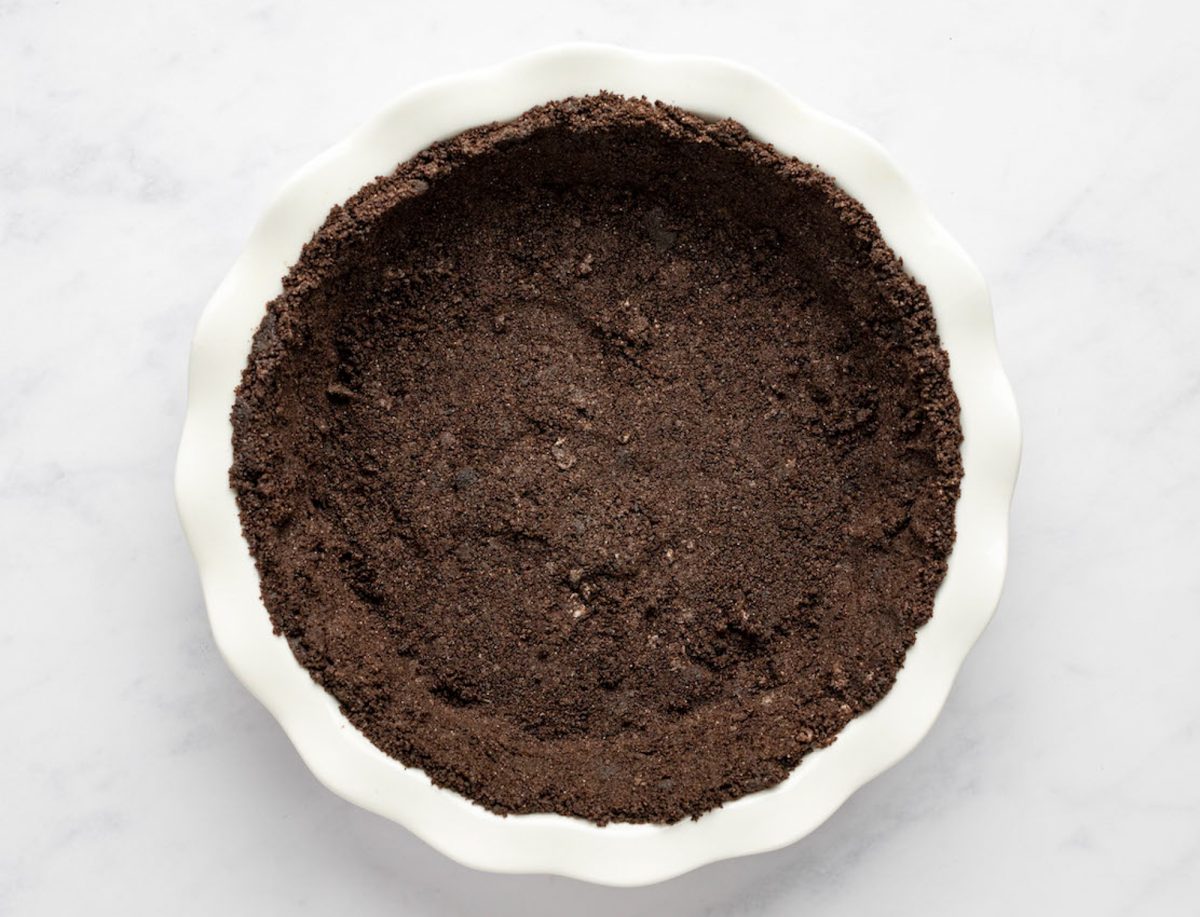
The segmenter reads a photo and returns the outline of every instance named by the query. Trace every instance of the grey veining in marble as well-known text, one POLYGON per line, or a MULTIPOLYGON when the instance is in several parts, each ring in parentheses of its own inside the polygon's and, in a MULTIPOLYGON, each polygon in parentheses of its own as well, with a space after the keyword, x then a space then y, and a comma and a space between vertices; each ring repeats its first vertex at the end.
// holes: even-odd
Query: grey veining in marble
POLYGON ((700 0, 401 4, 339 3, 3 0, 0 4, 0 732, 0 913, 363 914, 696 914, 1189 914, 1200 901, 1200 280, 1200 13, 1187 2, 823 4, 700 0), (784 851, 716 866, 647 890, 614 891, 551 878, 487 877, 452 864, 396 827, 337 800, 310 777, 275 723, 236 683, 215 652, 170 492, 191 327, 267 200, 288 175, 413 83, 561 40, 586 38, 657 50, 713 53, 753 64, 811 103, 872 133, 897 157, 939 216, 978 261, 992 285, 1002 350, 1022 408, 1026 442, 1006 592, 996 619, 967 663, 944 715, 915 754, 863 790, 811 837, 784 851))

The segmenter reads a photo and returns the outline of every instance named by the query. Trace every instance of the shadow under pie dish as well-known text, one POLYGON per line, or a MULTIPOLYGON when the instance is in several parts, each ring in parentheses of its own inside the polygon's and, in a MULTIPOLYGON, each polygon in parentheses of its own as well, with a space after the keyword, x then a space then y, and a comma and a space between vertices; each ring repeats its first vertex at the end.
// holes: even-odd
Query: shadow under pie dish
MULTIPOLYGON (((292 658, 289 673, 319 682, 324 716, 336 718, 341 765, 313 769, 340 792, 400 820, 452 855, 486 868, 555 871, 616 883, 654 880, 714 858, 786 843, 769 819, 740 816, 734 836, 703 844, 697 835, 772 796, 781 804, 810 773, 819 797, 798 801, 812 826, 850 790, 903 751, 903 727, 833 758, 895 703, 939 621, 973 520, 962 518, 971 493, 971 411, 937 279, 841 167, 850 161, 794 147, 753 123, 752 88, 782 106, 772 87, 726 64, 630 56, 667 83, 639 82, 647 102, 613 68, 626 52, 580 47, 509 64, 514 92, 486 118, 469 111, 434 133, 407 125, 423 146, 394 146, 390 168, 358 162, 358 186, 325 181, 307 207, 308 228, 280 285, 241 316, 241 363, 224 393, 227 485, 240 507, 241 589, 254 585, 259 628, 292 658), (712 85, 742 85, 742 108, 673 93, 679 67, 707 72, 712 85), (516 856, 439 826, 448 812, 525 841, 516 856), (659 848, 654 862, 584 863, 586 847, 659 848)), ((959 655, 944 650, 917 691, 943 696, 959 660, 994 604, 1001 566, 975 624, 958 614, 959 655)), ((990 407, 1011 434, 1012 469, 994 469, 990 493, 1001 534, 1015 456, 1015 423, 1005 389, 990 407)), ((264 697, 309 759, 336 754, 296 737, 314 722, 264 697)), ((967 299, 977 278, 967 263, 943 264, 967 299)), ((834 140, 869 143, 806 112, 834 140)), ((914 742, 937 707, 907 716, 914 742)), ((918 208, 915 219, 951 259, 937 228, 918 208)), ((908 189, 885 173, 871 177, 893 197, 908 189)))

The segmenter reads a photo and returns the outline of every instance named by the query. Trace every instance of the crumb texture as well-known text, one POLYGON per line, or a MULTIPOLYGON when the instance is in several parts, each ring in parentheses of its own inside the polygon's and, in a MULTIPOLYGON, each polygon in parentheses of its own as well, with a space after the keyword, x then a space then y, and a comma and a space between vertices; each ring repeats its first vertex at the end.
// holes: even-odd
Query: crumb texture
POLYGON ((959 413, 926 291, 904 272, 867 212, 817 169, 780 155, 731 122, 707 123, 669 106, 605 95, 550 103, 503 125, 482 126, 428 149, 333 210, 289 273, 257 332, 233 410, 234 462, 230 475, 268 611, 303 666, 336 698, 351 721, 383 751, 497 813, 555 812, 596 821, 673 822, 777 783, 889 690, 946 571, 961 476, 959 413))

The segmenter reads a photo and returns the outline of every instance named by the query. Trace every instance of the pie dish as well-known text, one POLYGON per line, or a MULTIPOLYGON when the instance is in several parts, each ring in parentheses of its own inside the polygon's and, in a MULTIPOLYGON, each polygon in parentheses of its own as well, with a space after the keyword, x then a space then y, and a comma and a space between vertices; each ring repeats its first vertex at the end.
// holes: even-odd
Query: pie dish
POLYGON ((921 206, 883 153, 868 139, 796 103, 765 80, 739 67, 709 60, 658 57, 593 46, 552 49, 502 66, 416 90, 296 177, 267 214, 200 321, 193 350, 188 414, 176 474, 181 515, 199 565, 216 640, 235 672, 278 718, 315 774, 340 795, 405 825, 443 852, 469 865, 499 871, 557 873, 610 884, 637 884, 660 880, 714 860, 779 847, 812 830, 856 788, 904 754, 930 726, 967 651, 994 609, 1003 575, 1007 514, 1019 449, 1015 409, 995 351, 986 292, 978 273, 921 206), (782 152, 819 166, 874 216, 885 239, 928 291, 962 413, 964 478, 956 515, 958 536, 930 623, 923 627, 891 692, 868 713, 850 722, 834 745, 810 755, 781 785, 741 798, 694 821, 668 825, 595 825, 557 815, 495 816, 382 754, 347 722, 334 703, 295 661, 285 641, 272 633, 226 475, 231 459, 229 415, 237 382, 266 303, 279 292, 281 277, 332 206, 434 142, 481 123, 507 120, 542 102, 602 90, 660 99, 707 118, 733 118, 782 152))

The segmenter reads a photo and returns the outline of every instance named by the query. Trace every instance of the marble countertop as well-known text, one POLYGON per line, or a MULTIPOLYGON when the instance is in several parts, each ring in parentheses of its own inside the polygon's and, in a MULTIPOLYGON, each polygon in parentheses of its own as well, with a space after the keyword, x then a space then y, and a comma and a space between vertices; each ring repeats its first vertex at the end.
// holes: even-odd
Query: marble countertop
POLYGON ((1191 3, 935 3, 855 4, 659 2, 379 4, 226 0, 192 4, 11 0, 0 4, 0 546, 0 914, 76 913, 639 914, 1193 914, 1200 895, 1200 443, 1200 173, 1195 164, 1200 141, 1200 14, 1191 3), (966 664, 942 718, 914 754, 865 788, 810 838, 776 853, 716 865, 654 888, 615 891, 549 877, 493 877, 456 866, 393 825, 341 801, 315 783, 273 720, 236 682, 216 653, 172 500, 172 466, 183 411, 188 342, 195 320, 267 201, 290 174, 413 83, 571 38, 604 40, 652 50, 713 53, 754 65, 812 104, 870 132, 888 148, 991 281, 1002 351, 1021 406, 1027 446, 1014 509, 1010 573, 999 614, 966 664))

